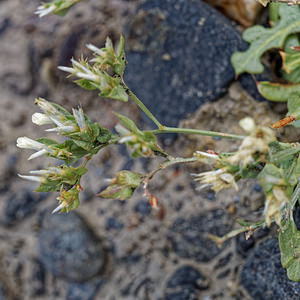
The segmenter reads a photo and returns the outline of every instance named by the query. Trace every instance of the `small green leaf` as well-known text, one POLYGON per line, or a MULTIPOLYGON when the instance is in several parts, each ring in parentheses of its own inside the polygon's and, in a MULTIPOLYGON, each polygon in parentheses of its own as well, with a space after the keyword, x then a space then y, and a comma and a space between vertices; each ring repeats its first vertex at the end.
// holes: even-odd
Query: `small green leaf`
POLYGON ((51 139, 47 138, 40 138, 38 139, 37 140, 37 141, 48 146, 53 145, 59 144, 57 142, 51 139))
POLYGON ((56 192, 60 190, 60 186, 61 182, 59 181, 48 181, 48 182, 40 184, 40 186, 34 191, 39 192, 56 192))
POLYGON ((295 281, 300 281, 300 233, 297 229, 296 225, 292 220, 288 220, 286 224, 280 229, 279 236, 279 243, 281 254, 281 258, 282 266, 287 269, 287 274, 289 279, 295 281))
POLYGON ((109 98, 116 100, 118 100, 122 102, 127 102, 128 100, 128 96, 125 90, 121 85, 118 85, 115 87, 108 93, 104 96, 105 95, 101 93, 101 96, 109 98))
POLYGON ((126 186, 121 186, 117 184, 113 185, 111 185, 108 187, 103 191, 96 195, 101 197, 103 198, 125 200, 131 197, 134 191, 134 189, 130 187, 126 186))
POLYGON ((264 168, 257 177, 257 178, 259 181, 259 183, 262 187, 265 193, 267 193, 271 191, 273 187, 276 183, 276 179, 280 180, 282 177, 281 169, 277 167, 273 164, 266 164, 264 168), (269 179, 272 178, 272 180, 269 179))
POLYGON ((300 94, 294 94, 296 93, 292 94, 288 100, 288 115, 290 115, 295 116, 297 121, 296 121, 290 124, 297 128, 299 128, 300 126, 300 121, 298 118, 298 117, 300 113, 300 94))
POLYGON ((279 9, 280 21, 272 28, 267 28, 257 25, 245 30, 243 36, 244 40, 250 43, 250 46, 247 51, 234 53, 231 59, 234 68, 237 75, 244 72, 253 73, 262 73, 264 69, 260 59, 263 54, 270 49, 277 48, 283 48, 287 36, 300 31, 300 10, 298 6, 288 6, 285 4, 280 4, 279 9))
POLYGON ((287 102, 291 96, 292 94, 296 94, 300 95, 300 84, 293 84, 295 85, 289 84, 285 84, 273 83, 265 81, 264 81, 257 83, 257 87, 261 95, 267 99, 270 100, 278 102, 287 102))
POLYGON ((75 81, 73 81, 81 87, 87 90, 96 90, 97 88, 98 87, 89 80, 85 79, 80 79, 75 81))
POLYGON ((132 120, 125 116, 121 114, 115 113, 114 113, 118 118, 124 126, 132 132, 139 135, 141 134, 141 132, 132 120))

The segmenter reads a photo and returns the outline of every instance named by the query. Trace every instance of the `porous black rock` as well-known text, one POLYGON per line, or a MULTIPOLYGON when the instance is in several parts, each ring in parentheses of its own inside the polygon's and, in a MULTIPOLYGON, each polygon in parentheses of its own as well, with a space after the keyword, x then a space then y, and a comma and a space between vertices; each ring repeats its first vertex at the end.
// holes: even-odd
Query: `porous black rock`
POLYGON ((90 300, 94 299, 95 296, 100 287, 104 284, 104 280, 102 279, 97 279, 84 283, 73 283, 69 284, 66 300, 90 300))
POLYGON ((289 300, 300 299, 300 287, 299 282, 294 282, 288 279, 285 269, 282 267, 280 259, 280 252, 277 238, 272 238, 261 242, 247 260, 242 269, 240 277, 240 281, 251 297, 256 300, 267 300, 282 299, 289 300))
POLYGON ((166 294, 163 300, 198 300, 199 298, 196 291, 191 287, 185 287, 177 291, 171 292, 166 294))
POLYGON ((167 282, 167 288, 170 289, 176 289, 186 287, 191 287, 195 289, 204 290, 208 288, 209 284, 209 282, 207 278, 197 269, 192 266, 188 265, 186 265, 179 268, 175 271, 167 282))
POLYGON ((38 297, 45 294, 46 290, 46 273, 45 269, 43 265, 38 259, 34 259, 32 263, 32 268, 31 272, 32 272, 31 278, 31 282, 30 286, 31 290, 31 296, 34 297, 38 297))
POLYGON ((201 104, 218 98, 226 91, 229 84, 234 78, 234 71, 230 61, 231 55, 236 51, 245 49, 247 44, 243 41, 240 34, 224 16, 208 5, 200 0, 175 0, 171 1, 163 0, 144 0, 128 28, 127 41, 127 56, 128 64, 125 79, 129 86, 145 103, 159 120, 170 126, 176 126, 182 118, 196 110, 201 104))
POLYGON ((236 237, 236 250, 238 254, 245 258, 246 256, 247 258, 250 249, 254 247, 255 241, 253 237, 246 239, 246 237, 244 233, 240 234, 236 237))
POLYGON ((25 190, 21 190, 18 192, 8 196, 5 202, 4 213, 3 212, 2 222, 6 225, 12 225, 28 216, 34 212, 37 206, 46 196, 45 194, 38 194, 31 191, 25 190))
POLYGON ((5 300, 9 299, 6 297, 6 293, 5 292, 2 284, 0 282, 0 300, 5 300))
POLYGON ((229 241, 225 242, 222 247, 218 247, 217 244, 207 237, 208 233, 217 236, 222 236, 229 232, 231 228, 231 223, 230 218, 222 209, 216 209, 186 218, 177 218, 173 224, 169 233, 169 238, 172 245, 172 249, 178 256, 195 260, 201 262, 206 262, 211 260, 223 251, 222 250, 231 242, 229 241))
POLYGON ((103 269, 105 262, 105 252, 101 242, 95 235, 80 216, 74 212, 66 214, 55 214, 53 215, 45 213, 42 217, 42 226, 39 237, 40 259, 47 269, 56 276, 63 278, 69 281, 79 282, 83 282, 98 274, 103 269))

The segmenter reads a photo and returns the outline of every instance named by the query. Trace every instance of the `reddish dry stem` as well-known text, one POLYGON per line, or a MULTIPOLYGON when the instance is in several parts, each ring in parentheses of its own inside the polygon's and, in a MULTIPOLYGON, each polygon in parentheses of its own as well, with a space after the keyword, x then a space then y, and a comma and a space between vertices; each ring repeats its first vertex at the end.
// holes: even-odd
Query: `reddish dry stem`
POLYGON ((278 129, 283 127, 296 120, 297 119, 293 116, 289 116, 285 118, 278 121, 272 125, 270 126, 274 129, 278 129))

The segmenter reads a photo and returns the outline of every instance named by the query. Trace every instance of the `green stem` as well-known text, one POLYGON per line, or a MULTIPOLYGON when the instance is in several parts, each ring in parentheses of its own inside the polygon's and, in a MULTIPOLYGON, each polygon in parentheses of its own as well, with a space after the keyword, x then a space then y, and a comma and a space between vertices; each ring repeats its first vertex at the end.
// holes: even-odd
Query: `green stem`
POLYGON ((241 140, 245 138, 244 136, 237 135, 211 131, 192 129, 181 128, 169 127, 162 125, 149 110, 137 96, 128 88, 123 79, 122 78, 122 83, 128 94, 143 112, 155 123, 158 128, 157 130, 150 131, 155 134, 166 133, 178 133, 193 134, 209 136, 215 137, 226 138, 241 140))
POLYGON ((151 180, 154 175, 161 170, 162 170, 172 165, 180 163, 188 163, 197 162, 198 160, 198 158, 194 157, 190 158, 173 158, 160 164, 157 169, 154 170, 148 174, 147 179, 148 181, 151 180))
POLYGON ((155 117, 142 102, 138 98, 129 88, 128 91, 129 95, 145 114, 155 123, 158 128, 164 128, 164 127, 155 117))
POLYGON ((230 134, 219 132, 210 131, 194 129, 183 128, 169 127, 163 127, 163 129, 154 130, 150 131, 154 134, 167 133, 177 133, 190 134, 194 134, 208 136, 233 139, 240 140, 242 140, 246 137, 244 136, 237 135, 233 134, 230 134))

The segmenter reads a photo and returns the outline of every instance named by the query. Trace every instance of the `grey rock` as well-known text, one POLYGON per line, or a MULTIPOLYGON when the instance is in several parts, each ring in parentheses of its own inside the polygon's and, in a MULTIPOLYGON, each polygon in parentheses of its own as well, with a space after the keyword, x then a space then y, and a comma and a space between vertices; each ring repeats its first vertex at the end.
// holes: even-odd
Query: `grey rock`
POLYGON ((105 252, 101 242, 89 228, 77 213, 73 212, 66 214, 60 214, 50 215, 48 210, 43 218, 42 223, 42 228, 39 237, 40 259, 47 269, 57 277, 61 277, 69 281, 83 282, 98 274, 103 269, 105 262, 105 252))
POLYGON ((216 256, 221 253, 224 248, 231 242, 229 241, 225 242, 222 247, 218 247, 216 243, 211 240, 207 237, 207 233, 219 236, 222 236, 229 232, 231 228, 230 219, 224 211, 220 209, 216 209, 209 211, 201 213, 203 214, 193 216, 188 218, 179 218, 175 220, 169 233, 169 238, 171 242, 173 251, 175 251, 178 256, 195 260, 201 262, 206 262, 211 260, 216 256))
POLYGON ((146 0, 138 9, 136 16, 132 21, 128 29, 127 40, 128 47, 127 56, 128 64, 125 79, 129 86, 145 103, 159 120, 170 126, 178 125, 179 121, 189 113, 193 112, 203 103, 216 99, 227 90, 228 85, 234 78, 234 71, 229 58, 235 51, 244 49, 246 45, 239 33, 225 17, 202 1, 198 0, 175 0, 171 1, 163 0, 146 0))
POLYGON ((252 249, 255 243, 255 239, 252 237, 251 237, 247 239, 246 238, 244 233, 240 234, 236 237, 236 250, 238 254, 245 258, 246 256, 247 258, 250 249, 252 249))
POLYGON ((208 279, 197 269, 189 265, 186 265, 179 268, 173 273, 171 277, 168 281, 167 284, 167 288, 170 289, 176 289, 186 287, 191 287, 195 289, 204 290, 208 288, 209 284, 208 279))
POLYGON ((4 212, 3 216, 2 221, 5 225, 12 225, 17 222, 22 220, 26 217, 35 212, 37 205, 46 197, 45 194, 38 194, 31 191, 23 190, 15 194, 8 196, 5 203, 4 212))
POLYGON ((98 279, 96 280, 90 281, 86 283, 73 283, 69 284, 66 300, 90 300, 94 299, 95 296, 100 287, 104 284, 104 280, 102 279, 98 279))
POLYGON ((199 298, 197 295, 196 291, 193 288, 189 287, 185 287, 177 291, 171 293, 167 293, 163 299, 164 300, 198 300, 199 298))
POLYGON ((251 297, 256 300, 271 300, 278 299, 291 300, 300 299, 300 287, 299 282, 294 282, 288 279, 286 274, 286 270, 282 267, 280 259, 280 252, 277 239, 271 238, 260 243, 255 250, 247 260, 242 269, 240 277, 240 281, 251 297))
POLYGON ((40 261, 36 259, 34 259, 32 265, 32 271, 30 289, 31 287, 31 296, 36 297, 40 296, 45 294, 46 290, 46 272, 44 267, 40 261))

